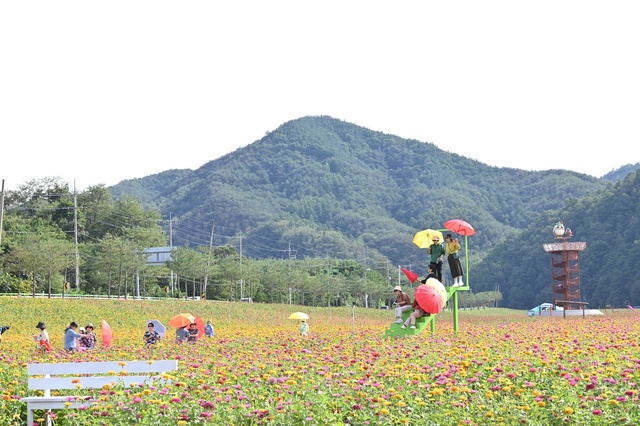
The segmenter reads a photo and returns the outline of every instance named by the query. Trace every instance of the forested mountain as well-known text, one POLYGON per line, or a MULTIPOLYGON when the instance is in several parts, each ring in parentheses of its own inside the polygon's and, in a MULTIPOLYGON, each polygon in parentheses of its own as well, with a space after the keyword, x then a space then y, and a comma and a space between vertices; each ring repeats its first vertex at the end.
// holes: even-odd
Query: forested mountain
MULTIPOLYGON (((471 260, 475 267, 505 236, 541 222, 541 213, 562 208, 565 204, 574 205, 584 196, 612 186, 605 180, 565 170, 553 170, 537 172, 493 167, 463 156, 443 151, 433 144, 396 137, 325 116, 300 118, 286 123, 256 142, 204 165, 196 170, 173 170, 140 179, 124 181, 110 188, 114 196, 134 195, 146 205, 159 209, 166 220, 171 215, 173 245, 208 245, 212 224, 215 224, 214 245, 222 245, 241 235, 244 255, 259 258, 296 256, 300 258, 341 258, 358 259, 373 264, 389 260, 392 265, 419 265, 416 270, 423 275, 426 268, 426 251, 418 249, 411 241, 417 231, 427 228, 441 228, 445 221, 455 218, 464 219, 475 227, 477 232, 470 240, 471 260)), ((550 226, 559 219, 554 213, 546 216, 550 226)))
POLYGON ((640 162, 635 164, 627 164, 617 169, 610 172, 603 176, 603 179, 611 181, 616 182, 625 178, 628 174, 636 171, 640 169, 640 162))
POLYGON ((504 240, 483 259, 473 273, 474 292, 498 289, 504 296, 503 305, 515 308, 530 308, 542 302, 552 302, 551 281, 551 255, 543 251, 542 244, 554 242, 552 227, 555 222, 561 219, 573 232, 572 242, 586 242, 586 248, 580 255, 580 277, 582 298, 594 307, 640 305, 640 280, 637 275, 640 258, 640 172, 636 171, 627 175, 625 179, 617 182, 613 188, 608 188, 589 195, 579 200, 575 199, 568 201, 562 209, 554 212, 544 212, 527 229, 504 240))

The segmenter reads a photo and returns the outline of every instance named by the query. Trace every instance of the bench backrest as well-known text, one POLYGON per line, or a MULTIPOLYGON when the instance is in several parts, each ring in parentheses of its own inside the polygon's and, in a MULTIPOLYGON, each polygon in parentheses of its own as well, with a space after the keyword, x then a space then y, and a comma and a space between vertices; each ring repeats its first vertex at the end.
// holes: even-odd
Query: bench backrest
POLYGON ((27 364, 27 374, 31 376, 46 376, 39 378, 28 378, 28 390, 68 389, 87 388, 101 388, 107 384, 122 384, 128 386, 145 382, 154 379, 160 379, 160 374, 178 370, 178 360, 162 360, 160 361, 125 361, 58 363, 27 364))

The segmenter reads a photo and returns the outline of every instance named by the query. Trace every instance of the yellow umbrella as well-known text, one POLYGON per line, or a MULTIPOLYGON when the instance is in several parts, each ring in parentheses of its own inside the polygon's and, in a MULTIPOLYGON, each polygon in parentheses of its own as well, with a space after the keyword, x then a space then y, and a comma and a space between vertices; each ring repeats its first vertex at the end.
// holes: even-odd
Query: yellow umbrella
POLYGON ((302 312, 293 312, 289 317, 289 319, 305 320, 309 319, 309 316, 306 314, 302 312))
POLYGON ((442 232, 435 230, 431 229, 427 229, 416 233, 413 239, 413 243, 420 248, 428 248, 433 242, 433 237, 439 237, 439 242, 443 242, 444 240, 442 232))

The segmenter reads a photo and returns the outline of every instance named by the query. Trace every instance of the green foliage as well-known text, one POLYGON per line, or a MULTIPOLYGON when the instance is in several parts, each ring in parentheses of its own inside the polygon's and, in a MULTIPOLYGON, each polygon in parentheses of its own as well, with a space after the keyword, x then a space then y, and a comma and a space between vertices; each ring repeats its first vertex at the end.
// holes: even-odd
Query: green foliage
POLYGON ((1 254, 5 273, 10 273, 12 286, 33 291, 56 290, 66 281, 75 282, 74 251, 66 249, 65 260, 48 269, 37 264, 37 258, 46 256, 45 242, 74 242, 76 213, 81 266, 80 291, 121 295, 131 294, 136 277, 145 276, 143 290, 152 295, 171 287, 167 297, 193 297, 205 292, 208 299, 235 300, 244 297, 270 302, 290 302, 322 306, 350 304, 375 305, 388 298, 393 268, 400 264, 424 275, 427 255, 411 243, 414 233, 424 228, 441 228, 447 219, 460 218, 472 223, 477 233, 469 239, 468 253, 462 253, 473 290, 481 293, 499 291, 503 296, 502 305, 524 309, 551 299, 549 256, 540 247, 551 240, 551 226, 561 218, 574 232, 574 240, 587 241, 587 248, 581 257, 582 296, 594 306, 633 304, 640 298, 640 284, 633 278, 639 255, 637 172, 616 183, 562 170, 535 172, 487 166, 474 160, 439 150, 435 145, 376 132, 322 115, 290 121, 255 143, 202 166, 199 170, 172 170, 145 178, 125 181, 109 189, 100 184, 74 195, 58 177, 31 181, 7 195, 1 254), (148 247, 166 246, 170 231, 173 245, 181 248, 172 264, 162 267, 144 265, 143 250, 148 247), (32 234, 41 237, 41 244, 26 244, 32 234), (620 238, 622 249, 614 249, 613 235, 620 238), (167 266, 176 267, 175 278, 167 266))
POLYGON ((504 295, 503 305, 518 309, 528 309, 541 303, 552 301, 551 257, 542 248, 542 244, 556 242, 552 233, 553 225, 560 219, 572 230, 573 236, 569 242, 586 242, 586 249, 579 254, 581 300, 588 302, 590 308, 603 308, 609 306, 640 305, 640 281, 636 280, 637 268, 640 258, 640 173, 634 172, 612 186, 579 199, 569 199, 561 210, 544 212, 524 230, 511 234, 496 246, 472 272, 474 290, 483 291, 499 289, 504 295))
MULTIPOLYGON (((364 242, 367 252, 377 253, 395 265, 424 264, 425 255, 410 242, 415 232, 427 228, 439 228, 449 219, 460 218, 472 223, 479 230, 473 240, 474 255, 482 257, 508 233, 527 227, 542 211, 561 208, 567 196, 580 197, 607 186, 607 182, 585 175, 559 170, 533 172, 487 166, 477 161, 440 150, 435 145, 388 135, 325 116, 299 118, 284 124, 257 142, 211 162, 192 172, 170 175, 176 180, 159 184, 160 175, 135 180, 135 193, 145 205, 158 207, 166 217, 169 212, 177 218, 172 240, 177 244, 205 244, 205 240, 195 241, 193 236, 195 223, 210 224, 212 218, 234 236, 279 241, 281 251, 289 242, 299 258, 326 256, 356 258, 363 235, 371 236, 364 242)), ((273 253, 247 244, 244 255, 256 258, 273 257, 273 253)), ((129 180, 110 188, 117 198, 132 194, 129 180)), ((208 235, 204 224, 201 233, 208 235)))

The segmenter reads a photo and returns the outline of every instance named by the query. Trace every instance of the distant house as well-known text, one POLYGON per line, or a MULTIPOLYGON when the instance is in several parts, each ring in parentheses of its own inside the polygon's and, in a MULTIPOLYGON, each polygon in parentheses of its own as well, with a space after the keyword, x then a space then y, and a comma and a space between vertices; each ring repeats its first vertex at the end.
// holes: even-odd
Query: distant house
POLYGON ((154 247, 145 249, 145 253, 147 256, 146 265, 154 265, 158 266, 163 265, 168 261, 172 260, 171 256, 171 252, 172 248, 168 246, 166 247, 154 247))

